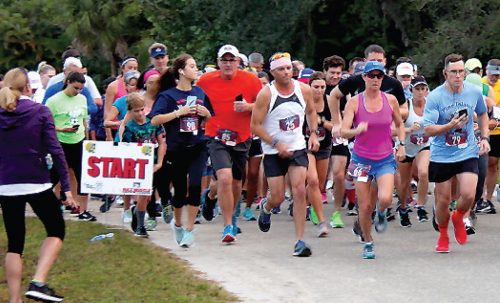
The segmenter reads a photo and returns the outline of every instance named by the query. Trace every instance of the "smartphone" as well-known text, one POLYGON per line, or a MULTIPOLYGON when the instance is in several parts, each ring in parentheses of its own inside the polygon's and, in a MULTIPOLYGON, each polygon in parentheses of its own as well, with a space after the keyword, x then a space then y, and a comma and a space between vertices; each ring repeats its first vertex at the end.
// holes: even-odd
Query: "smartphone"
POLYGON ((235 100, 238 101, 243 101, 243 95, 241 94, 237 96, 236 96, 235 100))
POLYGON ((186 106, 192 106, 196 105, 197 99, 197 97, 195 96, 189 95, 191 96, 187 96, 186 101, 186 106))
POLYGON ((468 116, 468 112, 466 108, 462 108, 464 109, 460 109, 458 112, 458 116, 460 117, 461 116, 466 116, 464 117, 468 116))
POLYGON ((72 126, 72 128, 77 129, 78 129, 80 125, 78 124, 76 124, 72 126))

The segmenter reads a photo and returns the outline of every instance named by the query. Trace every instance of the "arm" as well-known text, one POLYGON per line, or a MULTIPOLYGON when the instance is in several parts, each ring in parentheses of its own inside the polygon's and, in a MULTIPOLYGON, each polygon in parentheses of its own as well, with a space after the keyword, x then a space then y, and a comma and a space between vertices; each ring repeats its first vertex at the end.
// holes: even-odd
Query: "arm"
POLYGON ((83 95, 86 97, 87 101, 87 110, 89 114, 93 114, 97 112, 98 109, 96 104, 94 101, 94 100, 90 94, 89 90, 85 87, 84 88, 82 91, 82 95, 83 95))
POLYGON ((328 97, 327 96, 328 105, 330 109, 332 119, 332 123, 333 125, 337 125, 341 124, 340 107, 340 99, 344 96, 340 90, 338 86, 333 89, 328 97))
POLYGON ((317 151, 319 148, 319 143, 317 135, 318 123, 318 116, 315 109, 313 97, 311 88, 308 85, 301 83, 301 88, 304 99, 306 103, 306 107, 305 109, 307 122, 309 126, 310 130, 310 136, 308 142, 309 144, 308 149, 311 151, 317 151))
POLYGON ((128 110, 123 120, 121 121, 118 133, 119 139, 119 141, 122 141, 124 134, 124 132, 126 128, 127 123, 130 121, 131 117, 132 116, 128 113, 130 112, 128 110))
POLYGON ((458 128, 459 129, 463 127, 466 123, 468 119, 467 120, 467 116, 455 116, 451 121, 446 124, 442 125, 432 124, 434 125, 426 125, 424 128, 425 134, 428 136, 436 136, 444 133, 449 131, 454 128, 458 128))
POLYGON ((397 149, 396 155, 399 161, 405 160, 406 155, 405 146, 402 144, 404 143, 406 134, 404 124, 401 115, 400 111, 400 107, 396 98, 392 95, 387 95, 390 104, 393 110, 393 120, 396 133, 400 143, 397 149))
POLYGON ((340 136, 347 139, 354 137, 362 132, 366 131, 369 125, 365 122, 360 123, 354 130, 352 127, 355 113, 358 106, 358 97, 357 95, 349 99, 344 110, 344 114, 342 122, 342 125, 340 129, 340 136))
POLYGON ((478 122, 479 124, 481 137, 479 146, 480 148, 480 155, 482 155, 488 153, 491 149, 489 142, 488 116, 486 112, 479 115, 478 116, 478 122))
POLYGON ((119 113, 119 112, 117 108, 118 107, 112 106, 105 117, 104 124, 103 122, 104 127, 108 128, 115 126, 119 126, 121 123, 121 121, 114 121, 117 117, 119 113))
POLYGON ((86 81, 86 86, 88 89, 94 101, 97 106, 102 106, 102 101, 101 96, 92 78, 88 76, 85 77, 86 81))

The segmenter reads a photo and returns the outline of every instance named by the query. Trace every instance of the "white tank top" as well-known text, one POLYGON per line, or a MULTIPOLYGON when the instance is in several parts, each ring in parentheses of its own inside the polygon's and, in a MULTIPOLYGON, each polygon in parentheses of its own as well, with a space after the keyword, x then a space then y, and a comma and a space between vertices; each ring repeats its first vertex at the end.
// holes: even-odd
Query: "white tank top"
POLYGON ((429 137, 424 135, 423 116, 418 116, 415 112, 412 103, 411 99, 408 104, 409 110, 409 115, 407 119, 404 124, 405 127, 408 128, 412 126, 414 122, 418 122, 420 124, 420 128, 416 130, 406 134, 405 140, 406 146, 405 150, 408 157, 415 157, 418 152, 429 145, 429 137))
MULTIPOLYGON (((298 81, 292 79, 294 86, 294 90, 290 95, 284 96, 279 93, 274 85, 274 81, 269 84, 271 94, 271 98, 269 106, 269 110, 263 124, 264 128, 271 137, 287 145, 289 151, 294 151, 301 150, 306 148, 306 142, 302 132, 302 129, 305 117, 305 110, 306 104, 298 81)), ((262 142, 262 147, 264 154, 277 154, 278 150, 265 142, 262 142)))

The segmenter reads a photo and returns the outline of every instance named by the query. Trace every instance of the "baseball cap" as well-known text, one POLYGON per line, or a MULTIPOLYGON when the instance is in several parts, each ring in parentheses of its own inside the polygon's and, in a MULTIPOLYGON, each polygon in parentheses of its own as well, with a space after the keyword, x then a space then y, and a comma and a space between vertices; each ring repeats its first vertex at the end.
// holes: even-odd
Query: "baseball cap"
POLYGON ((413 66, 411 63, 405 62, 399 64, 396 69, 396 74, 400 76, 406 75, 413 76, 414 73, 413 66))
POLYGON ((486 67, 487 72, 493 75, 500 75, 500 65, 492 63, 489 63, 486 67))
POLYGON ((65 70, 71 65, 77 66, 78 68, 82 68, 83 66, 80 59, 79 59, 75 57, 68 57, 64 62, 63 69, 65 70))
POLYGON ((372 71, 377 70, 382 71, 380 72, 385 73, 384 65, 381 63, 377 61, 368 61, 367 63, 366 61, 363 72, 364 73, 366 74, 372 71))
POLYGON ((241 60, 241 62, 243 65, 244 66, 248 66, 248 59, 246 55, 241 53, 240 52, 239 56, 241 60))
POLYGON ((41 87, 41 78, 39 74, 35 71, 29 71, 28 73, 28 77, 30 85, 32 89, 37 89, 41 87))
POLYGON ((360 62, 356 63, 354 71, 354 75, 359 75, 363 73, 364 71, 364 67, 365 69, 366 62, 360 62))
POLYGON ((308 84, 311 76, 314 72, 314 70, 309 68, 305 68, 299 72, 299 74, 297 78, 298 81, 308 84))
POLYGON ((478 68, 482 69, 482 65, 480 61, 476 58, 469 58, 465 63, 465 69, 469 71, 470 72, 477 68, 478 68))
POLYGON ((218 54, 218 58, 222 58, 224 54, 229 53, 236 57, 239 57, 239 53, 238 49, 234 46, 229 44, 226 44, 219 49, 218 54))
POLYGON ((124 76, 125 82, 125 83, 129 83, 132 79, 138 79, 140 77, 140 73, 137 71, 132 70, 127 72, 126 72, 124 76))
POLYGON ((264 63, 264 58, 262 54, 255 52, 253 53, 251 53, 248 58, 249 58, 249 61, 255 63, 264 63))
POLYGON ((159 56, 166 56, 167 54, 167 49, 165 47, 161 46, 157 46, 157 47, 152 48, 150 52, 150 56, 151 58, 155 58, 159 56))
POLYGON ((472 73, 466 76, 465 81, 474 85, 480 88, 481 90, 483 84, 480 75, 476 73, 472 73))
POLYGON ((425 77, 421 76, 416 76, 416 77, 412 79, 411 83, 411 87, 413 88, 419 85, 424 85, 428 86, 428 85, 426 81, 425 77))

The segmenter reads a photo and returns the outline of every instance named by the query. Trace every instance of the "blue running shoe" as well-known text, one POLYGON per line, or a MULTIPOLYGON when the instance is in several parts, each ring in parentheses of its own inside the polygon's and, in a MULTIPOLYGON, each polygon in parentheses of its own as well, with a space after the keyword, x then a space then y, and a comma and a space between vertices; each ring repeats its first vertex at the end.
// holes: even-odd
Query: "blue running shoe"
POLYGON ((233 236, 236 237, 238 233, 239 234, 243 232, 241 230, 237 225, 237 218, 235 214, 233 214, 232 219, 233 232, 233 236))
POLYGON ((373 242, 366 242, 363 249, 363 253, 362 255, 363 259, 375 259, 374 246, 373 242))
POLYGON ((193 231, 184 230, 183 238, 182 239, 179 244, 181 247, 188 248, 194 246, 194 236, 193 231))
POLYGON ((243 213, 243 219, 247 221, 256 221, 256 218, 251 208, 250 207, 246 207, 243 213))
POLYGON ((184 229, 181 225, 180 227, 175 225, 175 220, 171 220, 170 224, 172 231, 173 231, 175 240, 177 244, 181 244, 180 243, 184 236, 184 229))
POLYGON ((267 202, 267 198, 266 198, 262 200, 260 204, 260 212, 258 221, 259 229, 263 232, 267 232, 270 230, 271 224, 271 213, 266 213, 264 207, 265 203, 267 202))
POLYGON ((310 248, 304 241, 300 240, 298 240, 295 245, 294 249, 293 256, 300 257, 307 257, 311 256, 312 253, 310 248))
POLYGON ((234 241, 235 239, 235 237, 233 233, 233 226, 229 224, 227 225, 225 225, 223 232, 222 238, 222 242, 225 243, 230 243, 234 241))
POLYGON ((379 211, 378 208, 377 209, 374 222, 375 229, 378 233, 382 233, 386 231, 388 223, 387 224, 386 210, 382 212, 379 211))
POLYGON ((273 208, 272 208, 271 212, 273 213, 271 214, 279 214, 281 213, 281 209, 280 206, 278 206, 273 208))

